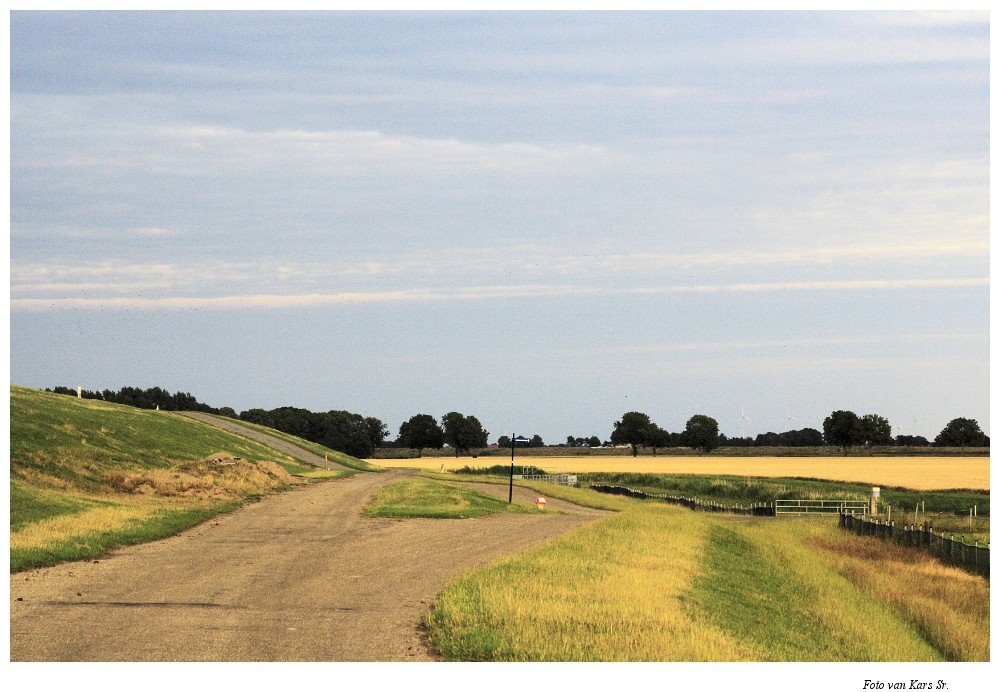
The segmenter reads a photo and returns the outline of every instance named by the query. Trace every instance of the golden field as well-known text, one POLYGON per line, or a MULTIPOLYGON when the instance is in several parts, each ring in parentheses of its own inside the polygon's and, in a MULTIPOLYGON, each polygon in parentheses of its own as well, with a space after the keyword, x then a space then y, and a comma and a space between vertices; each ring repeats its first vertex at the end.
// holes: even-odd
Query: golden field
MULTIPOLYGON (((924 490, 964 489, 989 490, 989 457, 726 457, 718 456, 692 457, 612 456, 556 457, 530 456, 515 459, 515 465, 532 464, 551 473, 577 473, 616 472, 813 478, 924 490)), ((501 457, 459 458, 434 457, 413 459, 381 459, 375 462, 382 466, 396 468, 414 468, 437 471, 444 465, 445 470, 454 470, 465 466, 484 467, 510 462, 501 457)))

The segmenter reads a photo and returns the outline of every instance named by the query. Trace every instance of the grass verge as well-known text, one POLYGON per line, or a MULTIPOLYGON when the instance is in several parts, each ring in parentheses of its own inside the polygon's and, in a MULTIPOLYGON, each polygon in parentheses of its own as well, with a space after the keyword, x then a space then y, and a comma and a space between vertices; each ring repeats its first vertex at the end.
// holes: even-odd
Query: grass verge
POLYGON ((83 521, 83 528, 77 522, 77 528, 63 533, 61 538, 33 542, 17 534, 12 535, 10 555, 11 573, 75 560, 100 558, 113 548, 164 538, 219 514, 238 508, 244 501, 234 501, 197 507, 161 508, 152 509, 130 506, 124 502, 108 509, 121 518, 117 520, 113 515, 100 517, 106 522, 90 531, 85 528, 89 522, 83 521))
MULTIPOLYGON (((532 481, 515 480, 513 485, 531 489, 542 495, 564 500, 585 507, 604 510, 617 511, 627 506, 627 500, 618 496, 603 494, 586 489, 532 481)), ((421 477, 454 482, 479 483, 486 483, 505 486, 509 484, 509 479, 495 476, 481 475, 467 475, 421 471, 421 477)))
POLYGON ((396 518, 416 517, 433 518, 468 518, 497 513, 529 513, 532 509, 520 504, 510 504, 491 496, 454 484, 423 478, 412 478, 395 481, 381 488, 373 497, 364 510, 366 516, 396 518))
POLYGON ((930 561, 916 550, 881 543, 858 551, 857 537, 843 533, 832 520, 748 518, 694 512, 678 507, 618 498, 620 512, 529 551, 451 581, 426 619, 432 645, 448 660, 533 661, 901 661, 988 660, 988 582, 930 561))

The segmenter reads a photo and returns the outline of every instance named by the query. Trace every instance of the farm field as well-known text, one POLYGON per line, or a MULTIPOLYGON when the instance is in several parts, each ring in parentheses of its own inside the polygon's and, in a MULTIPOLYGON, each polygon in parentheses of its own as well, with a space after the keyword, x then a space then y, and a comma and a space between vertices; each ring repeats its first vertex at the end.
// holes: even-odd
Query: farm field
MULTIPOLYGON (((518 463, 529 463, 551 473, 625 473, 718 475, 787 478, 814 478, 922 490, 961 489, 985 490, 989 488, 989 457, 719 457, 713 456, 691 457, 549 457, 533 456, 528 459, 515 459, 515 471, 518 463)), ((501 462, 498 458, 436 457, 412 459, 377 460, 378 465, 394 468, 415 468, 432 471, 445 470, 453 471, 466 466, 490 466, 501 462)))

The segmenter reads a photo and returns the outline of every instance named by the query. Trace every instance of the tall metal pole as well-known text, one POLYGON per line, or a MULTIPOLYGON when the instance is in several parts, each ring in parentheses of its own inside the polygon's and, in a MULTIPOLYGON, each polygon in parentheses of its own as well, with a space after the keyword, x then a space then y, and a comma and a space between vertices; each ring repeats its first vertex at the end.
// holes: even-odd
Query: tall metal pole
POLYGON ((508 504, 512 503, 512 490, 513 486, 514 464, 514 452, 516 435, 512 434, 511 441, 511 461, 509 483, 509 493, 508 504))

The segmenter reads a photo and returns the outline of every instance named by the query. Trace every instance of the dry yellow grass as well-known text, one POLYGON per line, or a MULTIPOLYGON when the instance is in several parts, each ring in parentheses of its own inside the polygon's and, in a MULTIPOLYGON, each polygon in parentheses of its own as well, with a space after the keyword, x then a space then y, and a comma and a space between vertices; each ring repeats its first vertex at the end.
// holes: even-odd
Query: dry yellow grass
POLYGON ((95 508, 74 514, 60 516, 30 524, 19 531, 10 533, 10 548, 14 550, 18 549, 43 548, 58 542, 83 540, 97 532, 115 531, 131 527, 153 516, 161 508, 157 503, 137 501, 130 504, 95 508))
POLYGON ((989 661, 989 583, 983 578, 943 564, 920 550, 883 542, 873 538, 862 538, 843 532, 816 533, 810 543, 819 548, 829 564, 863 591, 894 608, 951 660, 989 661))
POLYGON ((707 518, 672 506, 637 506, 635 510, 619 514, 554 541, 538 549, 460 578, 447 588, 429 617, 434 645, 452 660, 644 661, 744 660, 752 656, 749 649, 720 629, 707 627, 688 615, 678 601, 696 576, 708 525, 707 518))
MULTIPOLYGON (((989 489, 989 457, 654 457, 538 457, 517 459, 515 464, 528 463, 554 473, 630 472, 641 473, 754 476, 761 477, 802 477, 910 488, 915 490, 974 489, 989 489)), ((434 457, 414 459, 378 460, 380 466, 439 470, 442 463, 447 471, 467 466, 486 466, 505 463, 502 458, 492 457, 475 459, 434 457)))

